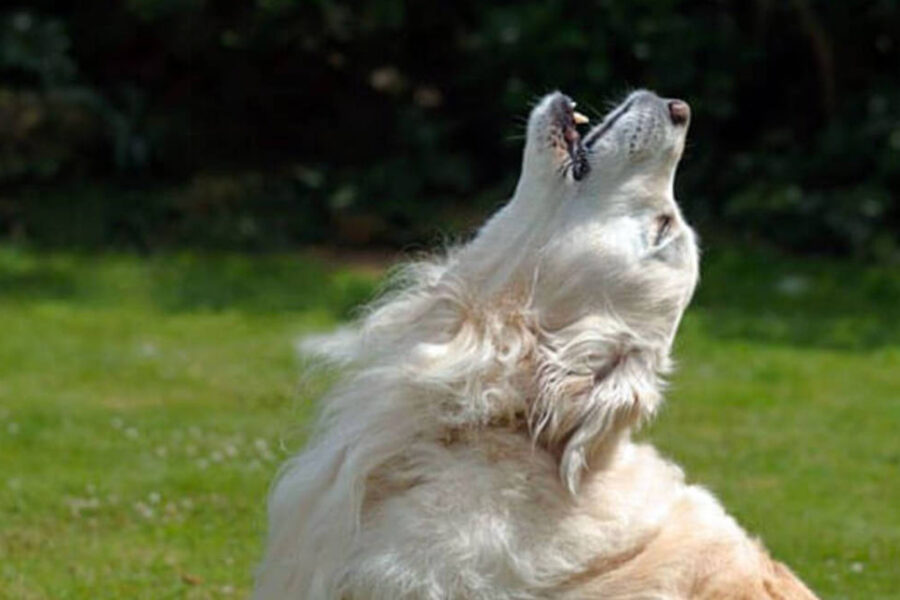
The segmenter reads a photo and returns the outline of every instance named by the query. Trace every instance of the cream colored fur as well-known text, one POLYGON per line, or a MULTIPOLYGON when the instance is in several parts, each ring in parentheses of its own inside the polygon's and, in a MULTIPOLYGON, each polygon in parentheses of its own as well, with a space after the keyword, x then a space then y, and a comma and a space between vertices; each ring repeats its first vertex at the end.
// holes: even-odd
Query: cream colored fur
POLYGON ((512 200, 482 228, 474 240, 442 257, 410 265, 397 278, 392 292, 371 308, 355 329, 304 344, 339 361, 343 379, 325 398, 317 433, 306 449, 284 466, 269 499, 269 536, 254 595, 259 600, 538 599, 814 598, 788 570, 770 559, 703 488, 686 484, 681 470, 646 445, 631 442, 630 431, 655 413, 660 403, 674 334, 698 279, 695 238, 674 201, 673 182, 688 126, 672 118, 668 102, 647 91, 634 93, 583 141, 594 140, 588 149, 575 133, 570 101, 558 92, 542 99, 530 116, 521 177, 512 200))

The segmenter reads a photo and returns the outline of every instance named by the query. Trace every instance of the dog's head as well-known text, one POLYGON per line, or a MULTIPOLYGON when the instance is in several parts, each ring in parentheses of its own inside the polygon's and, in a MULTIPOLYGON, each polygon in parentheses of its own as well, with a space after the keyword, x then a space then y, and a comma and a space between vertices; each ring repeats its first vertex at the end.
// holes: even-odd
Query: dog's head
POLYGON ((652 414, 659 401, 659 376, 666 369, 670 347, 680 319, 697 282, 698 264, 694 234, 682 217, 673 193, 674 175, 683 150, 691 112, 684 101, 664 99, 649 91, 636 91, 591 129, 580 133, 577 122, 584 120, 569 97, 557 92, 542 98, 529 117, 522 172, 513 200, 490 221, 470 247, 480 288, 489 294, 504 290, 527 290, 529 305, 538 321, 544 360, 540 372, 540 393, 534 409, 535 424, 562 450, 562 473, 572 488, 593 449, 608 433, 652 414))
POLYGON ((663 99, 648 91, 634 92, 595 127, 581 135, 576 129, 574 103, 560 92, 544 97, 531 114, 519 188, 514 203, 530 204, 529 210, 543 215, 529 226, 542 229, 533 246, 539 278, 534 297, 545 324, 553 330, 587 316, 607 313, 619 317, 643 338, 670 341, 697 280, 697 253, 693 233, 684 220, 674 198, 674 175, 683 151, 691 110, 684 101, 663 99))

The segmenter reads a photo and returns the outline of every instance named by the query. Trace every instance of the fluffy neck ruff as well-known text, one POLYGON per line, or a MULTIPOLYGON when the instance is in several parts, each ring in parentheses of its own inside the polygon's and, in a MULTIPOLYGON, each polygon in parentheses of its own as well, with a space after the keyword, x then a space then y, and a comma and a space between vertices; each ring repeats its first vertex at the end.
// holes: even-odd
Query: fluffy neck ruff
MULTIPOLYGON (((532 290, 539 265, 520 258, 507 264, 498 277, 473 276, 471 265, 491 266, 473 255, 490 231, 484 231, 472 244, 440 260, 410 264, 396 275, 394 293, 385 296, 363 319, 359 336, 340 353, 355 374, 334 394, 338 401, 327 404, 328 418, 337 422, 358 421, 348 429, 363 435, 384 437, 383 418, 390 413, 395 427, 401 421, 407 436, 441 438, 453 429, 490 427, 523 419, 536 445, 558 455, 560 475, 567 488, 575 494, 584 471, 601 467, 620 434, 653 415, 661 400, 662 376, 669 367, 667 343, 645 339, 612 313, 582 315, 564 326, 551 329, 544 323, 541 307, 534 305, 532 290), (372 411, 382 412, 369 429, 360 420, 372 411), (376 382, 383 397, 373 404, 371 384, 376 382), (369 404, 369 410, 359 411, 361 404, 369 404)), ((397 437, 387 436, 394 449, 403 448, 397 437)))

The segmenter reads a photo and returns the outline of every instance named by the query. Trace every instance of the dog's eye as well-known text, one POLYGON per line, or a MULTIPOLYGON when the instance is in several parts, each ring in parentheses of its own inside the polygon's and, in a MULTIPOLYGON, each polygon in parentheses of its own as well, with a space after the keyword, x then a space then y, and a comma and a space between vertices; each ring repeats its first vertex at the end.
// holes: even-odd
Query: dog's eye
POLYGON ((656 218, 656 234, 654 242, 654 246, 659 246, 665 238, 669 235, 672 225, 673 219, 672 215, 664 214, 656 218))

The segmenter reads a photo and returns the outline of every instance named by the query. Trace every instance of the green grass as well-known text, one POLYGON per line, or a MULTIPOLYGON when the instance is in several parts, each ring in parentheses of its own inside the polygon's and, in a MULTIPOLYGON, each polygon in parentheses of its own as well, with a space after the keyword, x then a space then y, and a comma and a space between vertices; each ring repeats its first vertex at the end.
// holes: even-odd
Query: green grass
MULTIPOLYGON (((281 458, 301 444, 312 400, 325 388, 321 380, 301 382, 291 343, 304 331, 332 326, 372 291, 373 275, 351 269, 327 267, 307 256, 258 257, 174 255, 145 258, 123 255, 44 254, 0 247, 0 598, 210 598, 246 596, 262 541, 265 492, 281 458)), ((805 578, 825 598, 900 598, 900 275, 889 269, 835 262, 793 261, 766 254, 732 251, 706 257, 703 283, 676 345, 680 366, 661 417, 643 434, 684 465, 690 479, 712 488, 744 525, 805 578)))

